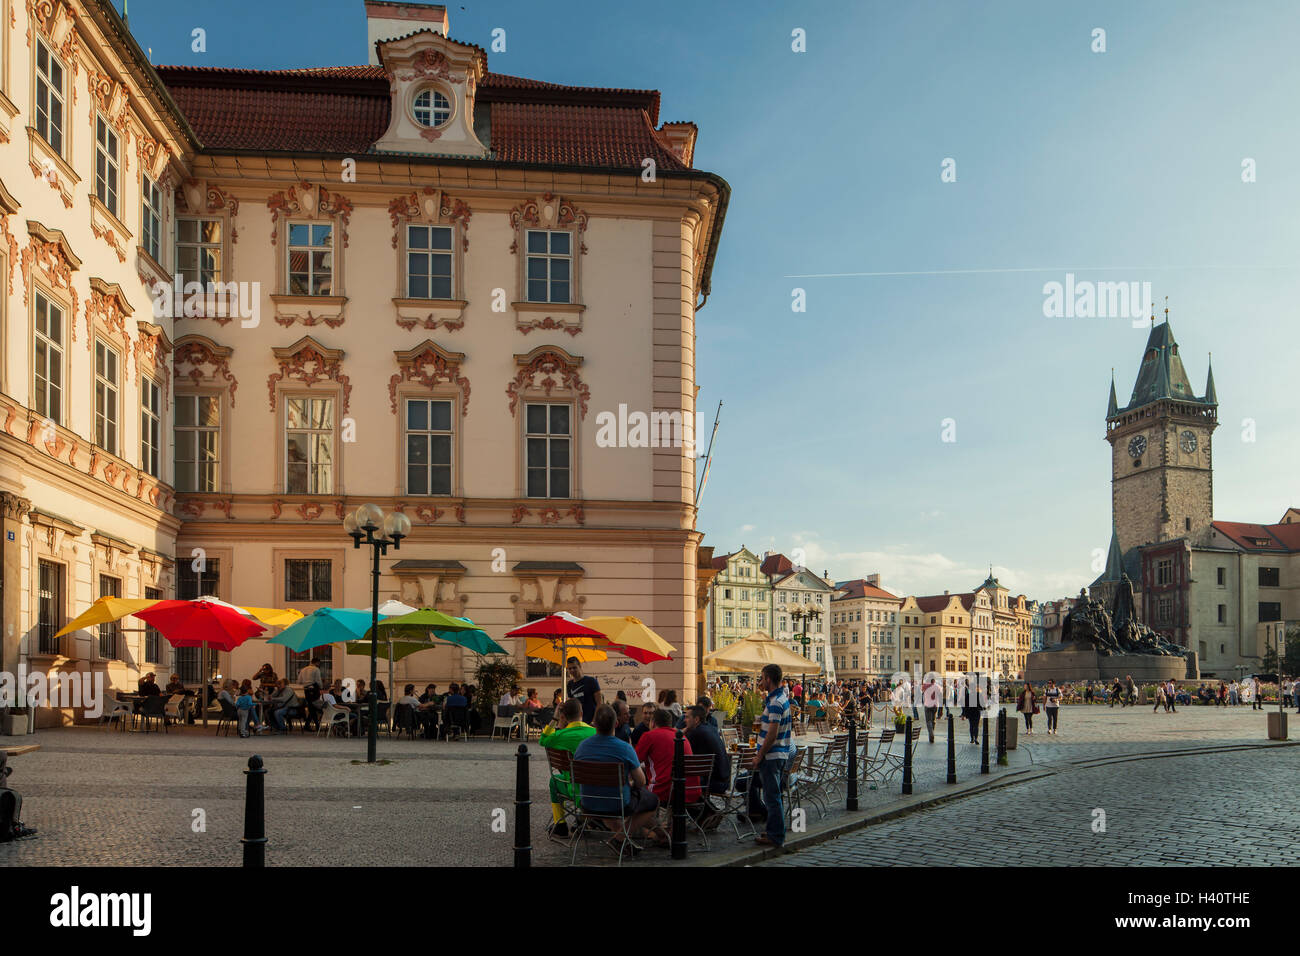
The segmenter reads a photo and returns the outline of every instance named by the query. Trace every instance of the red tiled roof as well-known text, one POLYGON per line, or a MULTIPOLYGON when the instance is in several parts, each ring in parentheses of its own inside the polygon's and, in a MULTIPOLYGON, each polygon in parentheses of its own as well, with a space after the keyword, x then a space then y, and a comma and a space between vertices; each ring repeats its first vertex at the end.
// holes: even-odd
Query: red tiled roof
POLYGON ((866 583, 865 579, 855 579, 842 583, 839 588, 847 593, 841 598, 836 598, 832 600, 845 600, 869 598, 887 600, 900 600, 897 596, 881 588, 866 583))
MULTIPOLYGON (((345 154, 365 154, 388 128, 392 100, 382 66, 354 65, 269 71, 185 66, 158 66, 157 71, 204 146, 209 148, 345 154)), ((657 169, 680 170, 689 168, 673 152, 663 134, 655 128, 659 107, 658 91, 567 86, 501 74, 485 73, 475 101, 490 111, 490 159, 503 162, 641 170, 644 158, 654 159, 657 169)))
POLYGON ((711 567, 718 570, 722 570, 725 569, 728 561, 736 552, 732 552, 727 554, 719 556, 714 556, 711 561, 711 567))
POLYGON ((953 595, 933 595, 931 596, 920 596, 915 598, 918 607, 922 612, 933 613, 947 608, 953 595))
POLYGON ((780 553, 774 553, 765 558, 760 567, 760 571, 766 575, 786 575, 794 570, 794 565, 787 557, 780 553))
POLYGON ((1300 551, 1300 523, 1266 525, 1237 522, 1215 521, 1212 526, 1246 551, 1277 552, 1300 551), (1268 542, 1264 544, 1257 543, 1261 541, 1268 542))

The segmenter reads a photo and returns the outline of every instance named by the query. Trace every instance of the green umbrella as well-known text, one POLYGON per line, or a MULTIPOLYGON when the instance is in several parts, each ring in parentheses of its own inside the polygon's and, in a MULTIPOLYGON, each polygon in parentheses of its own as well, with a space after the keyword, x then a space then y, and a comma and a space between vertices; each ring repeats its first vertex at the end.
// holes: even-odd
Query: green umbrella
POLYGON ((372 619, 370 610, 346 609, 323 607, 291 624, 274 637, 269 639, 267 643, 283 645, 298 653, 317 647, 335 643, 355 640, 370 630, 372 619))

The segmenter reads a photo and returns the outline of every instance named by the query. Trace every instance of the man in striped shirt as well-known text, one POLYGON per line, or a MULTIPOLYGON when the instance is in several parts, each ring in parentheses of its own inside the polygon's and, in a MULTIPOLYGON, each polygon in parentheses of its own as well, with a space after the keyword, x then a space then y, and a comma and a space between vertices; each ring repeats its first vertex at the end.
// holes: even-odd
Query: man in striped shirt
MULTIPOLYGON (((763 807, 766 813, 766 832, 756 837, 756 844, 779 847, 785 843, 785 825, 782 798, 782 786, 794 753, 792 742, 792 719, 790 697, 782 682, 782 671, 778 664, 767 664, 760 674, 759 688, 767 695, 762 720, 763 735, 761 744, 750 768, 757 773, 763 807)), ((750 786, 751 809, 756 809, 755 798, 759 796, 759 787, 750 786)))

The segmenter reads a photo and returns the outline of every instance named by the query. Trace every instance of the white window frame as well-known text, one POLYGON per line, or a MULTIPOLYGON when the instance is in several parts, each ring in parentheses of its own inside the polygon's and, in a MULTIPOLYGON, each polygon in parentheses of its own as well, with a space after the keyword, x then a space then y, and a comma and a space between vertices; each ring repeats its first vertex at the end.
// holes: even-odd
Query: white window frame
POLYGON ((456 238, 454 226, 425 223, 410 223, 406 229, 406 254, 403 268, 405 275, 405 295, 411 299, 443 301, 455 299, 457 286, 455 242, 456 238), (434 280, 441 281, 445 278, 441 274, 435 275, 430 271, 417 274, 427 282, 425 295, 418 295, 412 287, 413 274, 411 268, 411 262, 414 255, 423 257, 426 268, 431 268, 433 256, 445 256, 448 263, 446 295, 433 295, 434 280), (427 245, 418 248, 412 244, 412 235, 417 229, 427 232, 427 245), (446 234, 447 246, 434 248, 432 244, 435 235, 446 234))
POLYGON ((563 304, 575 304, 575 277, 574 245, 576 237, 571 230, 525 229, 524 234, 524 301, 530 303, 563 304), (558 280, 552 276, 552 264, 561 261, 567 263, 568 279, 558 280), (568 242, 568 253, 558 253, 553 250, 553 238, 558 235, 566 235, 568 242), (553 282, 564 281, 567 287, 567 296, 561 299, 552 297, 553 282), (545 264, 546 277, 531 278, 531 264, 534 260, 545 264), (534 298, 532 286, 533 281, 544 281, 546 295, 540 298, 534 298), (532 251, 532 236, 545 236, 545 251, 532 251))
POLYGON ((155 478, 161 478, 163 461, 162 451, 163 429, 162 388, 155 380, 147 376, 142 376, 140 380, 141 423, 140 428, 140 469, 155 478))
POLYGON ((162 189, 148 174, 141 174, 141 247, 157 264, 162 265, 162 226, 163 222, 162 189))
POLYGON ((120 218, 120 192, 121 180, 120 171, 121 139, 111 123, 96 111, 95 118, 95 144, 94 148, 95 162, 95 195, 108 211, 116 218, 120 218))
POLYGON ((221 477, 221 433, 223 412, 219 395, 200 392, 178 394, 175 398, 175 417, 172 430, 175 437, 175 485, 177 490, 196 493, 211 493, 219 490, 221 477), (195 421, 199 420, 198 411, 200 399, 214 402, 217 412, 217 423, 213 425, 202 424, 184 425, 179 424, 182 418, 180 407, 183 403, 194 403, 195 421), (210 463, 199 457, 200 451, 198 434, 213 434, 213 459, 210 463), (197 487, 185 487, 180 483, 182 463, 193 466, 197 487), (184 457, 191 449, 182 447, 183 436, 195 436, 191 444, 193 457, 184 457), (210 465, 211 471, 210 487, 204 486, 203 478, 210 465))
POLYGON ((288 295, 307 297, 333 296, 336 284, 335 267, 335 249, 333 240, 336 236, 335 222, 331 221, 290 221, 286 223, 285 236, 285 288, 288 295), (307 258, 306 291, 294 287, 291 265, 294 252, 305 254, 307 258), (329 260, 328 276, 329 288, 321 292, 320 285, 326 274, 325 270, 317 271, 314 265, 314 259, 317 254, 325 254, 329 260), (292 240, 293 230, 297 227, 305 227, 308 231, 308 245, 295 244, 292 240), (317 229, 328 230, 329 242, 323 245, 315 245, 315 233, 317 229))
POLYGON ((417 92, 411 101, 412 114, 417 124, 424 128, 435 129, 441 129, 447 125, 454 114, 454 100, 441 90, 434 87, 428 87, 417 92), (429 101, 427 105, 422 105, 420 100, 427 95, 429 101), (442 99, 444 106, 440 106, 437 101, 438 96, 442 99), (427 113, 428 121, 421 117, 421 113, 427 113), (439 121, 437 117, 440 112, 445 114, 439 121))
POLYGON ((93 370, 93 394, 94 410, 93 437, 95 445, 115 455, 119 454, 121 431, 122 356, 102 338, 96 337, 92 350, 93 370), (105 371, 101 372, 100 365, 101 349, 105 359, 105 371), (114 374, 110 380, 107 369, 111 358, 114 374), (101 388, 105 399, 101 405, 101 388))
POLYGON ((215 283, 223 281, 224 257, 224 219, 216 217, 182 216, 177 218, 174 268, 186 283, 197 281, 206 287, 209 282, 215 283), (194 270, 187 272, 184 266, 184 250, 195 249, 194 270), (204 269, 203 256, 204 251, 215 251, 214 267, 209 270, 204 269), (205 225, 209 223, 216 223, 218 238, 214 241, 205 238, 205 225), (195 240, 182 239, 185 226, 189 223, 196 223, 195 240))
POLYGON ((574 406, 567 402, 525 402, 524 407, 524 496, 528 498, 564 500, 572 498, 574 489, 574 423, 574 406), (539 466, 530 466, 528 454, 531 441, 543 441, 546 452, 546 463, 541 468, 545 475, 545 495, 535 495, 531 493, 529 477, 539 466), (562 407, 568 409, 567 432, 550 432, 551 408, 562 407), (545 432, 529 432, 529 410, 534 407, 547 408, 545 432), (561 440, 567 442, 566 460, 563 467, 557 467, 551 457, 555 442, 561 440), (553 472, 567 471, 567 493, 563 495, 553 495, 553 472))
POLYGON ((37 49, 32 61, 35 76, 34 93, 33 125, 38 134, 59 157, 65 157, 67 110, 65 92, 68 72, 62 61, 42 37, 36 36, 37 49), (54 84, 51 70, 41 71, 40 62, 42 51, 47 55, 49 64, 58 68, 59 84, 54 84), (51 102, 57 102, 59 119, 56 125, 51 115, 51 102), (52 141, 51 130, 57 134, 57 143, 52 141))
POLYGON ((336 398, 332 395, 285 395, 283 407, 284 435, 282 453, 285 494, 331 495, 336 487, 337 457, 337 435, 336 398), (291 463, 307 468, 306 490, 292 491, 289 455, 289 450, 292 438, 298 435, 308 436, 307 461, 291 463), (307 421, 311 421, 312 404, 316 402, 328 403, 330 425, 326 427, 307 425, 296 427, 290 426, 290 407, 297 402, 306 403, 307 421), (319 444, 309 439, 313 437, 327 436, 330 458, 329 462, 325 464, 313 461, 312 456, 319 444), (327 469, 328 481, 323 483, 318 479, 322 469, 327 469))
MULTIPOLYGON (((456 402, 450 399, 405 396, 403 400, 403 485, 410 496, 444 497, 452 495, 455 489, 456 441, 455 426, 456 402), (410 479, 410 453, 411 449, 410 440, 412 436, 424 436, 428 438, 432 447, 432 438, 447 436, 449 448, 448 461, 445 466, 448 473, 447 492, 421 491, 413 491, 410 479), (409 405, 417 402, 425 405, 431 410, 433 404, 445 404, 448 408, 448 426, 446 430, 432 428, 432 416, 428 417, 429 427, 422 429, 410 429, 409 405)), ((429 461, 420 466, 426 469, 426 479, 431 479, 433 467, 442 468, 442 464, 429 461)), ((432 489, 432 481, 428 480, 426 488, 432 489)))
POLYGON ((61 426, 64 422, 66 400, 66 355, 63 341, 66 337, 66 312, 58 303, 38 288, 35 292, 33 310, 33 336, 32 365, 33 411, 44 418, 61 426), (41 331, 41 304, 45 305, 45 327, 50 328, 50 312, 57 313, 59 338, 57 342, 41 331), (46 360, 42 369, 37 358, 37 348, 43 344, 46 351, 46 360), (49 372, 57 368, 58 384, 51 383, 49 372), (50 415, 51 397, 57 398, 56 414, 50 415), (40 383, 44 371, 45 385, 40 383))

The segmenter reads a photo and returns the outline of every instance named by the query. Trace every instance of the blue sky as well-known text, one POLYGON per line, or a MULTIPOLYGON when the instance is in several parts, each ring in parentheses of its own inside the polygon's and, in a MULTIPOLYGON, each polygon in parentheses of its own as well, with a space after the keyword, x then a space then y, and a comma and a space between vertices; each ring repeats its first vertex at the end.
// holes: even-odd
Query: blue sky
MULTIPOLYGON (((1300 501, 1296 374, 1300 181, 1294 105, 1300 74, 1292 39, 1300 33, 1300 5, 1292 3, 1102 2, 826 2, 812 6, 748 2, 630 4, 601 2, 449 3, 452 37, 489 47, 493 28, 505 28, 508 51, 489 55, 490 69, 556 82, 660 89, 663 120, 693 119, 700 127, 695 165, 723 175, 734 189, 707 305, 697 319, 701 419, 708 428, 718 399, 726 403, 699 525, 716 549, 803 549, 809 565, 843 579, 877 571, 899 593, 969 590, 993 567, 1004 584, 1042 600, 1073 592, 1093 578, 1093 551, 1109 544, 1109 448, 1104 439, 1105 400, 1113 365, 1122 402, 1128 399, 1147 332, 1126 318, 1044 318, 1043 285, 1073 272, 1080 280, 1149 282, 1162 316, 1165 300, 1190 378, 1199 392, 1212 350, 1222 423, 1214 438, 1216 518, 1271 522, 1300 501), (901 272, 922 275, 820 278, 794 276, 901 272), (944 158, 956 160, 956 183, 939 180, 944 158), (807 312, 790 310, 795 287, 806 289, 807 312), (790 50, 794 28, 806 30, 807 52, 790 50), (955 419, 956 442, 941 442, 941 422, 955 419), (1094 28, 1105 29, 1106 53, 1092 52, 1094 28), (1245 158, 1255 160, 1257 182, 1241 182, 1245 158), (1254 420, 1256 441, 1242 441, 1244 418, 1254 420)), ((131 0, 132 32, 158 63, 275 68, 366 62, 362 0, 199 0, 185 7, 161 0, 131 0), (207 54, 189 50, 194 27, 207 30, 207 54)))

